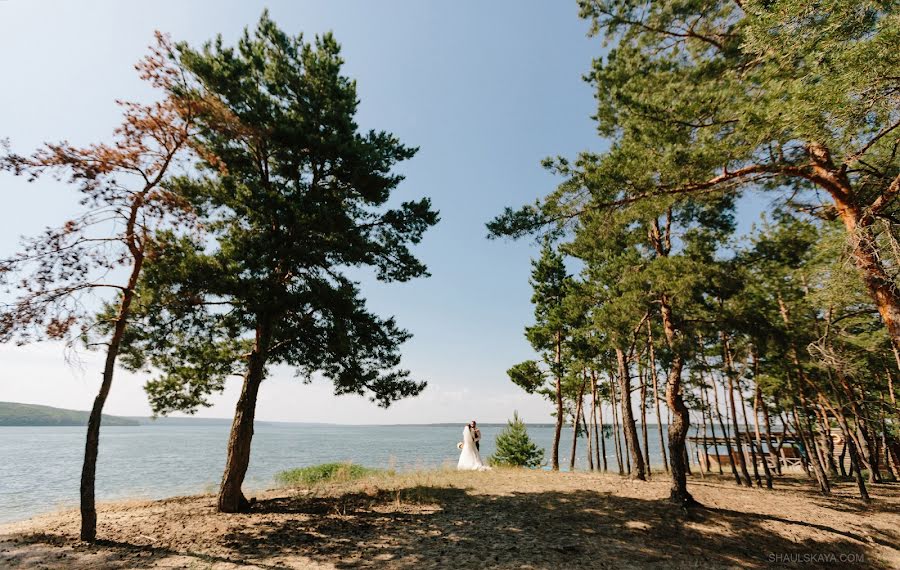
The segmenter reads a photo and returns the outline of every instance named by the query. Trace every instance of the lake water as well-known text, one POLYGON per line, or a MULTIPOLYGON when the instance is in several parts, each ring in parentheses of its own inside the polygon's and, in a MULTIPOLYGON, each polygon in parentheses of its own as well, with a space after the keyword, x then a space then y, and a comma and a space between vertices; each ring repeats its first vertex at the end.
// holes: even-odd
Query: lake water
MULTIPOLYGON (((336 461, 349 461, 367 466, 402 470, 454 466, 458 458, 457 442, 461 439, 462 426, 316 426, 262 423, 255 427, 250 467, 244 488, 250 490, 271 487, 278 471, 336 461)), ((96 486, 97 499, 101 501, 128 498, 155 498, 216 491, 223 470, 229 426, 225 423, 217 425, 144 425, 133 427, 103 427, 101 434, 96 486)), ((45 512, 77 506, 85 430, 81 427, 0 427, 0 522, 12 522, 45 512)), ((529 427, 531 439, 546 449, 545 459, 549 459, 553 427, 529 427)), ((481 453, 484 458, 493 453, 495 436, 504 428, 483 425, 481 453)), ((649 426, 651 464, 658 469, 661 464, 656 426, 649 426)), ((571 427, 564 429, 560 448, 560 463, 567 467, 571 450, 571 427)), ((576 469, 586 467, 586 440, 580 439, 576 469)), ((611 439, 607 439, 606 447, 611 469, 616 462, 611 439)))

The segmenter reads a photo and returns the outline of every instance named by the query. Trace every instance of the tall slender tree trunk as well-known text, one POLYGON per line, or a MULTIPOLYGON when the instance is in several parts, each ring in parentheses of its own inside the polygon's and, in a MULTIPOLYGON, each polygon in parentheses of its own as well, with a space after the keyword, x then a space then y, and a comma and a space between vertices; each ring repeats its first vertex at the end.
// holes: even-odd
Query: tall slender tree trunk
MULTIPOLYGON (((602 416, 602 408, 601 406, 599 419, 600 425, 598 430, 598 393, 596 371, 592 369, 591 374, 592 408, 592 419, 595 444, 594 448, 597 469, 601 468, 601 460, 600 456, 602 448, 603 459, 602 460, 602 470, 607 472, 605 443, 603 435, 602 416)), ((599 405, 602 406, 602 400, 599 405)))
MULTIPOLYGON (((767 452, 777 464, 779 458, 772 451, 772 444, 771 440, 766 442, 766 446, 763 450, 762 439, 762 435, 759 430, 759 408, 763 406, 762 395, 756 382, 757 375, 754 373, 753 408, 753 425, 756 430, 756 445, 759 449, 760 459, 762 459, 763 471, 766 475, 766 489, 772 489, 772 472, 769 468, 769 462, 766 458, 767 452)), ((754 368, 758 368, 756 365, 756 355, 754 352, 754 368)))
POLYGON ((845 465, 845 459, 847 452, 847 443, 845 438, 841 451, 837 461, 840 472, 840 477, 845 478, 848 476, 845 465))
POLYGON ((623 467, 622 450, 620 438, 620 433, 617 414, 617 405, 615 381, 615 375, 610 372, 609 385, 610 391, 611 411, 613 424, 614 440, 614 448, 620 476, 624 476, 625 472, 623 467))
MULTIPOLYGON (((716 423, 712 413, 713 408, 708 395, 708 386, 702 374, 702 370, 700 372, 701 390, 706 401, 707 407, 706 411, 708 418, 713 440, 713 445, 716 451, 717 459, 717 466, 719 475, 723 475, 724 473, 718 451, 718 439, 715 427, 716 423)), ((713 389, 715 390, 715 384, 712 385, 713 389)), ((706 452, 708 455, 708 450, 706 452)))
MULTIPOLYGON (((749 425, 746 402, 739 389, 739 396, 742 406, 742 413, 747 441, 750 452, 752 466, 754 478, 758 487, 762 488, 762 483, 758 468, 757 457, 762 455, 757 453, 754 446, 754 440, 752 439, 751 432, 749 425)), ((764 457, 762 462, 765 462, 764 457)))
POLYGON ((624 352, 617 347, 616 352, 619 370, 619 377, 622 397, 621 399, 622 419, 625 432, 625 439, 629 450, 631 462, 634 468, 632 476, 639 480, 646 480, 645 466, 637 433, 631 402, 631 383, 629 367, 624 352))
POLYGON ((820 445, 823 451, 824 459, 829 478, 838 478, 838 473, 837 466, 834 459, 834 442, 831 436, 831 429, 826 410, 821 404, 815 410, 821 429, 820 439, 821 439, 820 445))
MULTIPOLYGON (((870 500, 861 471, 858 454, 851 433, 850 427, 842 410, 839 402, 837 407, 832 407, 826 398, 820 394, 819 399, 823 406, 827 407, 835 418, 842 433, 844 441, 844 449, 841 453, 848 452, 850 457, 850 464, 851 472, 857 485, 860 497, 865 502, 869 502, 870 500)), ((843 468, 843 458, 841 461, 841 468, 843 468)))
POLYGON ((737 453, 737 458, 744 484, 749 487, 753 486, 747 467, 737 415, 734 394, 734 378, 736 374, 728 335, 723 330, 721 333, 722 349, 727 379, 727 390, 728 404, 730 408, 732 425, 735 436, 735 445, 737 453))
POLYGON ((641 423, 642 445, 644 456, 643 455, 647 478, 652 479, 652 472, 650 464, 646 408, 646 401, 647 389, 645 372, 638 359, 638 374, 640 382, 640 409, 641 423))
POLYGON ((583 408, 582 411, 581 419, 584 432, 587 434, 587 463, 589 472, 595 470, 593 457, 594 455, 593 448, 594 450, 593 431, 593 425, 589 425, 588 420, 585 416, 583 408))
POLYGON ((773 445, 773 436, 771 430, 771 419, 768 407, 762 397, 759 387, 757 385, 757 394, 759 398, 759 402, 762 409, 764 424, 764 428, 767 440, 767 447, 772 458, 776 475, 782 475, 781 462, 780 457, 781 447, 783 444, 783 437, 776 449, 773 445))
MULTIPOLYGON (((123 290, 115 323, 107 351, 100 389, 94 401, 88 421, 83 465, 80 484, 80 506, 81 518, 80 537, 82 541, 92 542, 96 540, 97 516, 95 498, 96 467, 99 450, 99 436, 103 409, 111 388, 117 358, 126 328, 131 306, 143 263, 143 252, 132 245, 132 253, 134 261, 127 286, 123 290)), ((133 228, 135 210, 129 222, 133 228)), ((133 230, 129 230, 129 235, 134 235, 133 230)))
POLYGON ((815 440, 814 434, 810 431, 808 432, 802 421, 801 415, 797 410, 796 404, 794 405, 793 410, 797 431, 800 436, 801 440, 807 451, 809 467, 812 467, 814 475, 819 485, 822 495, 830 495, 831 491, 829 482, 819 458, 819 454, 815 440))
POLYGON ((561 366, 561 356, 562 342, 561 333, 557 332, 556 337, 555 356, 554 360, 556 365, 555 376, 556 423, 551 458, 551 468, 555 471, 559 471, 559 450, 563 421, 562 381, 560 368, 561 366))
POLYGON ((658 392, 658 380, 656 374, 656 367, 654 347, 652 332, 652 326, 649 319, 647 320, 648 336, 648 346, 650 370, 650 379, 652 383, 657 423, 660 445, 660 450, 665 471, 668 473, 669 469, 666 450, 665 439, 663 433, 662 420, 660 406, 660 398, 658 392))
POLYGON ((862 461, 869 470, 869 484, 880 482, 880 478, 878 456, 866 419, 865 412, 859 404, 859 399, 847 380, 846 376, 837 370, 836 374, 848 400, 850 410, 854 416, 856 421, 857 433, 859 437, 859 446, 857 450, 861 455, 862 461))
POLYGON ((584 390, 585 388, 584 383, 582 383, 576 403, 576 408, 573 417, 573 434, 572 447, 569 466, 569 471, 574 471, 577 451, 578 436, 579 426, 583 401, 584 390))
POLYGON ((698 461, 702 460, 701 469, 701 473, 711 471, 711 466, 708 453, 708 427, 706 419, 706 410, 709 408, 705 398, 705 392, 702 388, 703 383, 701 379, 700 401, 701 408, 700 412, 702 427, 702 450, 703 448, 702 459, 700 456, 700 452, 698 449, 698 461))
POLYGON ((680 332, 676 329, 668 296, 663 293, 660 297, 661 316, 665 338, 673 354, 667 382, 666 399, 668 406, 672 413, 672 420, 668 428, 669 442, 669 453, 672 479, 670 493, 670 501, 684 508, 698 504, 687 489, 686 466, 684 462, 686 436, 690 425, 689 410, 683 400, 681 375, 684 363, 679 344, 680 332))
POLYGON ((887 415, 885 410, 888 405, 884 398, 884 394, 880 392, 879 397, 881 402, 880 417, 882 442, 886 463, 886 468, 895 481, 900 479, 900 462, 895 454, 893 438, 890 436, 887 421, 887 415))
MULTIPOLYGON (((590 426, 585 416, 583 406, 582 407, 582 416, 581 414, 583 428, 587 436, 587 464, 590 471, 594 471, 593 450, 594 446, 593 435, 593 417, 591 417, 590 426)), ((587 368, 583 368, 583 377, 582 394, 586 387, 590 381, 587 368)), ((593 405, 593 395, 590 399, 593 405)))
POLYGON ((255 410, 259 388, 265 376, 265 370, 272 333, 270 321, 266 318, 259 318, 256 330, 254 347, 249 357, 241 393, 236 406, 236 410, 228 442, 226 464, 217 502, 218 512, 231 513, 241 512, 249 509, 250 503, 244 496, 241 489, 249 464, 254 425, 255 410))
MULTIPOLYGON (((738 473, 734 457, 733 449, 731 443, 731 436, 729 430, 728 422, 722 417, 720 405, 718 397, 718 388, 716 385, 715 376, 710 370, 710 376, 712 384, 712 388, 714 397, 714 405, 719 423, 724 433, 723 437, 732 473, 735 479, 736 484, 740 486, 742 482, 738 473)), ((703 346, 703 342, 701 338, 701 347, 703 346)), ((726 408, 726 416, 729 411, 726 408)), ((723 383, 723 391, 724 389, 724 381, 723 383)))

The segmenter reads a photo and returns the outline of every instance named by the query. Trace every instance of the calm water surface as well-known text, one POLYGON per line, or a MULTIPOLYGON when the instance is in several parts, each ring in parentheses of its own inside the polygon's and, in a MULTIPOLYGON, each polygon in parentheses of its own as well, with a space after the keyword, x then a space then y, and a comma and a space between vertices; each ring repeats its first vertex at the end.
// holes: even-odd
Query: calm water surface
MULTIPOLYGON (((456 444, 461 438, 462 426, 318 426, 260 423, 255 428, 250 467, 244 487, 248 490, 270 487, 276 472, 286 469, 336 461, 350 461, 372 467, 393 468, 400 470, 454 466, 458 458, 456 444)), ((223 470, 229 425, 153 425, 131 427, 103 427, 101 434, 96 486, 97 499, 102 501, 129 498, 155 498, 215 491, 223 470)), ((0 427, 0 523, 21 520, 40 513, 77 506, 85 430, 81 427, 0 427)), ((533 426, 528 431, 534 441, 549 452, 554 428, 533 426)), ((481 427, 483 438, 481 453, 485 459, 494 451, 494 439, 503 427, 481 427)), ((656 426, 650 426, 650 461, 658 468, 661 464, 656 426)), ((563 431, 560 454, 561 463, 567 466, 571 448, 571 427, 563 431)), ((586 441, 580 439, 576 468, 586 468, 586 441)), ((607 439, 607 455, 611 466, 615 463, 612 439, 607 439)))

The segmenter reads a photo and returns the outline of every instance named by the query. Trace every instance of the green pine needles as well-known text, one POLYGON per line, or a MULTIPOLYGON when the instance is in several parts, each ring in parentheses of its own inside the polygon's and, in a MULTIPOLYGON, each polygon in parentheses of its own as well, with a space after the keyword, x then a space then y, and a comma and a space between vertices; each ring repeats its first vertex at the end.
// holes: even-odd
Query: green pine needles
POLYGON ((489 458, 491 465, 525 467, 533 468, 541 465, 544 457, 544 449, 539 447, 530 439, 525 424, 515 411, 514 416, 508 423, 507 427, 496 437, 496 453, 489 458))

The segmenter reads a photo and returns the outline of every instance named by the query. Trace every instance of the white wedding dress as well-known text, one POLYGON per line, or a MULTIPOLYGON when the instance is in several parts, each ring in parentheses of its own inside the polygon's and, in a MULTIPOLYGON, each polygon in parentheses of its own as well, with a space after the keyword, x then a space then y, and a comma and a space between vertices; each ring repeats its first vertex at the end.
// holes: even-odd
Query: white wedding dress
POLYGON ((479 452, 475 444, 474 438, 469 426, 465 426, 463 430, 463 444, 461 453, 458 464, 458 470, 472 470, 483 471, 491 469, 484 465, 479 452))

